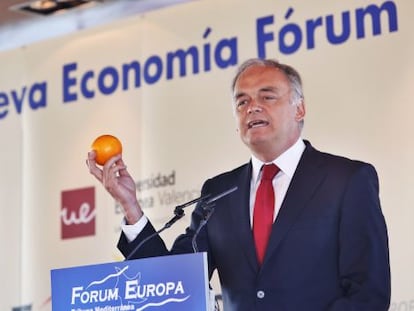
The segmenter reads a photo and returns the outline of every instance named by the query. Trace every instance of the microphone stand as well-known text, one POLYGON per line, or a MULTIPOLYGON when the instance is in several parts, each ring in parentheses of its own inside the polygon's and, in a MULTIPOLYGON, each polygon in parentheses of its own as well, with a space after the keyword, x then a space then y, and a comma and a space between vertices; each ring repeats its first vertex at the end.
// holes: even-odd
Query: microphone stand
MULTIPOLYGON (((184 208, 198 202, 203 201, 210 197, 212 195, 208 194, 197 198, 181 205, 176 206, 174 212, 175 215, 160 229, 155 232, 144 239, 137 245, 125 259, 125 261, 131 259, 133 256, 146 242, 162 232, 166 229, 171 227, 174 223, 180 219, 185 215, 184 208)), ((198 235, 201 230, 206 224, 214 211, 214 202, 219 199, 237 190, 239 188, 235 185, 234 187, 215 196, 211 198, 203 204, 203 219, 200 223, 192 239, 192 246, 194 252, 198 252, 198 249, 196 240, 198 235)))
POLYGON ((215 201, 237 190, 239 188, 236 186, 233 187, 213 197, 204 203, 202 207, 203 209, 203 219, 201 220, 199 225, 193 237, 192 238, 192 243, 193 251, 194 253, 198 252, 198 248, 196 240, 201 230, 207 223, 214 211, 215 201))
POLYGON ((206 206, 203 206, 203 219, 201 220, 199 225, 192 239, 192 244, 193 252, 196 253, 200 250, 198 250, 197 242, 196 240, 201 230, 207 223, 214 211, 214 208, 215 204, 210 203, 209 205, 207 202, 206 206))
POLYGON ((139 243, 131 252, 125 259, 125 261, 130 260, 133 256, 147 241, 151 239, 155 236, 158 235, 166 229, 171 227, 173 224, 184 216, 185 216, 184 208, 189 206, 200 201, 202 201, 210 197, 210 194, 209 194, 195 199, 180 205, 176 206, 174 210, 174 215, 163 227, 152 234, 148 236, 139 243))
MULTIPOLYGON (((211 216, 214 212, 215 208, 215 201, 237 190, 239 188, 235 185, 234 187, 217 195, 214 197, 203 203, 202 207, 203 213, 203 218, 200 222, 192 238, 192 244, 193 252, 195 253, 199 252, 197 244, 197 238, 201 230, 207 223, 211 216)), ((214 305, 212 308, 213 311, 220 311, 220 306, 218 302, 217 297, 215 296, 210 283, 209 284, 210 292, 210 296, 214 295, 214 305)))

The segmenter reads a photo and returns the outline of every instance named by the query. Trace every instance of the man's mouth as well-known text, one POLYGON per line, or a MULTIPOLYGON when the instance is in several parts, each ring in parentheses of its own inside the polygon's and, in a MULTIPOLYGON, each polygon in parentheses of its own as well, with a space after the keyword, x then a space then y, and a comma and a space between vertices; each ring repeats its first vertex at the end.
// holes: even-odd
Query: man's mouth
POLYGON ((251 121, 247 123, 248 129, 250 129, 260 127, 266 126, 270 123, 269 122, 262 120, 255 120, 251 121))

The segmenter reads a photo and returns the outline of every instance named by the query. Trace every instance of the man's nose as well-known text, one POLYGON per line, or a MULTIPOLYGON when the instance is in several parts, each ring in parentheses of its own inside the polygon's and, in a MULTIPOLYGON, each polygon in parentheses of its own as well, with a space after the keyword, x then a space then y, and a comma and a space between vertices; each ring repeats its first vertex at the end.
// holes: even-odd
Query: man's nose
POLYGON ((260 103, 257 99, 253 99, 249 102, 248 106, 247 113, 261 112, 262 110, 262 108, 260 103))

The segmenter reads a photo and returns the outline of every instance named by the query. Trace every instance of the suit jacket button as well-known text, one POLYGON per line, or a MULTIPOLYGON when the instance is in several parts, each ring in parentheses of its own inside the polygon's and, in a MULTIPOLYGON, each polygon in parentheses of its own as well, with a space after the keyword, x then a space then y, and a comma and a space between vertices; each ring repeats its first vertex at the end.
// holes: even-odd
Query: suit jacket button
POLYGON ((261 290, 257 291, 257 298, 261 299, 264 298, 265 294, 265 292, 261 290))

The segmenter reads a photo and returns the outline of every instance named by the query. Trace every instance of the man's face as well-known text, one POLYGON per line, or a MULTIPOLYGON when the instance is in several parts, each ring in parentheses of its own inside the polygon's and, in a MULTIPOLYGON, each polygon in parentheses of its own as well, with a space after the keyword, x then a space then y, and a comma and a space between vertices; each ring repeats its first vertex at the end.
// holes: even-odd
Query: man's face
POLYGON ((261 66, 252 66, 242 73, 236 83, 233 95, 235 114, 238 125, 238 130, 242 140, 259 159, 266 161, 271 161, 295 143, 300 136, 301 129, 299 123, 303 118, 305 114, 305 110, 303 102, 295 106, 291 102, 292 91, 288 80, 284 73, 277 68, 273 68, 261 66))

